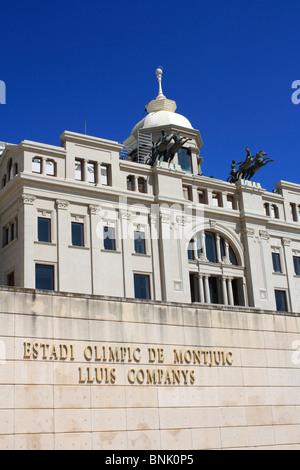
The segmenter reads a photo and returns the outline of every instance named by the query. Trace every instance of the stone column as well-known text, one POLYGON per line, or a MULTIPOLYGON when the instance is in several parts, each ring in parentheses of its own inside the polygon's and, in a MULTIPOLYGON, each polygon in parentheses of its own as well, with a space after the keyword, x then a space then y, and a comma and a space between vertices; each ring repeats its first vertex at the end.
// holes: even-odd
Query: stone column
POLYGON ((34 252, 34 241, 37 240, 37 220, 36 211, 34 207, 34 203, 36 199, 36 196, 28 194, 23 194, 21 198, 22 207, 19 218, 19 237, 21 232, 21 228, 23 225, 23 254, 21 258, 21 263, 23 263, 23 273, 19 276, 21 284, 25 288, 35 289, 35 275, 34 252))
POLYGON ((67 283, 69 278, 67 264, 66 262, 68 246, 71 243, 70 236, 71 231, 69 218, 67 216, 66 212, 69 205, 68 201, 58 199, 60 200, 56 200, 57 216, 57 291, 68 291, 68 284, 64 285, 62 280, 65 279, 67 283), (65 274, 62 273, 65 268, 65 274))
POLYGON ((216 234, 216 248, 217 262, 220 263, 221 263, 222 259, 221 258, 220 241, 220 236, 217 232, 216 234))
POLYGON ((223 301, 224 305, 228 305, 228 301, 227 288, 226 278, 224 277, 221 278, 222 288, 222 293, 223 301))
POLYGON ((205 231, 203 231, 200 233, 201 241, 201 246, 202 252, 199 257, 201 261, 208 261, 207 259, 206 244, 206 240, 205 231))
POLYGON ((133 241, 130 236, 129 223, 130 225, 131 214, 129 210, 125 209, 120 209, 119 214, 121 226, 122 257, 123 269, 123 279, 124 293, 124 297, 131 298, 135 298, 134 287, 134 281, 132 263, 133 241))
POLYGON ((205 303, 205 299, 203 283, 203 276, 202 274, 198 274, 198 281, 199 299, 200 303, 205 303))
POLYGON ((153 212, 149 215, 150 235, 151 251, 152 259, 153 281, 153 299, 157 301, 162 301, 162 287, 160 263, 159 242, 159 217, 158 213, 153 212))
POLYGON ((96 174, 95 176, 96 180, 96 184, 99 186, 101 186, 101 162, 97 162, 96 165, 96 174))
POLYGON ((234 305, 234 299, 232 286, 232 282, 233 278, 227 278, 227 287, 228 297, 229 305, 232 306, 234 305))
POLYGON ((210 304, 211 302, 210 296, 209 281, 209 275, 204 275, 204 284, 205 298, 205 302, 210 304))
POLYGON ((289 290, 288 288, 287 296, 290 299, 287 299, 288 307, 291 311, 295 313, 299 313, 299 307, 297 310, 297 295, 295 287, 295 277, 294 279, 295 273, 293 259, 293 254, 291 246, 291 239, 287 238, 282 238, 282 243, 284 254, 285 259, 286 271, 288 282, 289 290))

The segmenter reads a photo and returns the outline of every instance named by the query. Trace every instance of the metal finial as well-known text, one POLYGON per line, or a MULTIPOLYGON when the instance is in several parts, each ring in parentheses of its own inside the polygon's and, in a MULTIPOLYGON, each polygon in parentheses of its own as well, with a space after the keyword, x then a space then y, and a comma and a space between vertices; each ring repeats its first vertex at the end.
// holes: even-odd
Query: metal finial
POLYGON ((159 93, 156 99, 165 98, 162 91, 162 75, 163 71, 161 67, 158 67, 155 72, 159 83, 159 93))

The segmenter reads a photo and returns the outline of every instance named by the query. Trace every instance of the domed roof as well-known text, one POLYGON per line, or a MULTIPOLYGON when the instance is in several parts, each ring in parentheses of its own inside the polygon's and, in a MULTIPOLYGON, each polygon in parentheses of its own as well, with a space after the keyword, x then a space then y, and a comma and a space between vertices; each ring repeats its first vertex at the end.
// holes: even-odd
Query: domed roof
POLYGON ((163 110, 158 111, 149 113, 146 117, 136 124, 131 133, 134 136, 139 130, 158 126, 169 125, 171 124, 191 129, 193 128, 190 122, 187 118, 182 115, 178 114, 174 112, 163 110))
POLYGON ((162 68, 156 69, 156 73, 159 84, 159 93, 156 98, 146 105, 146 109, 148 113, 148 115, 135 125, 135 126, 132 130, 131 135, 125 142, 132 139, 137 137, 138 131, 144 129, 162 126, 166 126, 171 124, 189 129, 193 129, 193 128, 189 120, 182 115, 175 113, 177 107, 176 102, 165 97, 162 91, 162 68))

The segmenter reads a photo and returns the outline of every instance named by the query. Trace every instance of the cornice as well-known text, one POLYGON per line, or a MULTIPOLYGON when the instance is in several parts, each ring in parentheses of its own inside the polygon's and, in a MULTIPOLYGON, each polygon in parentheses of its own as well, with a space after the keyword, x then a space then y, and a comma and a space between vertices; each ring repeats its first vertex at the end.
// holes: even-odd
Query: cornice
POLYGON ((25 150, 33 152, 43 153, 49 155, 61 156, 65 157, 67 153, 65 149, 61 147, 44 144, 37 142, 30 141, 26 140, 25 140, 20 143, 19 148, 21 150, 25 150))
POLYGON ((83 144, 88 145, 93 145, 99 147, 102 149, 114 150, 119 152, 123 149, 123 145, 117 142, 118 141, 113 141, 96 137, 83 134, 76 133, 69 131, 64 131, 60 138, 62 144, 66 142, 71 142, 83 144))

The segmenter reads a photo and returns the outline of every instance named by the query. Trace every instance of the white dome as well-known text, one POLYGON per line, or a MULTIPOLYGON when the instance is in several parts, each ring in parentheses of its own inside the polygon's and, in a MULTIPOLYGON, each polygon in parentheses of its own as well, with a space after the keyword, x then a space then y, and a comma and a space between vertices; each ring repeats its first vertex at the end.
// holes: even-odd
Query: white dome
POLYGON ((139 129, 143 129, 160 126, 173 124, 179 126, 191 129, 193 128, 190 122, 187 118, 182 115, 172 112, 164 110, 150 113, 135 126, 130 134, 135 135, 139 129))

